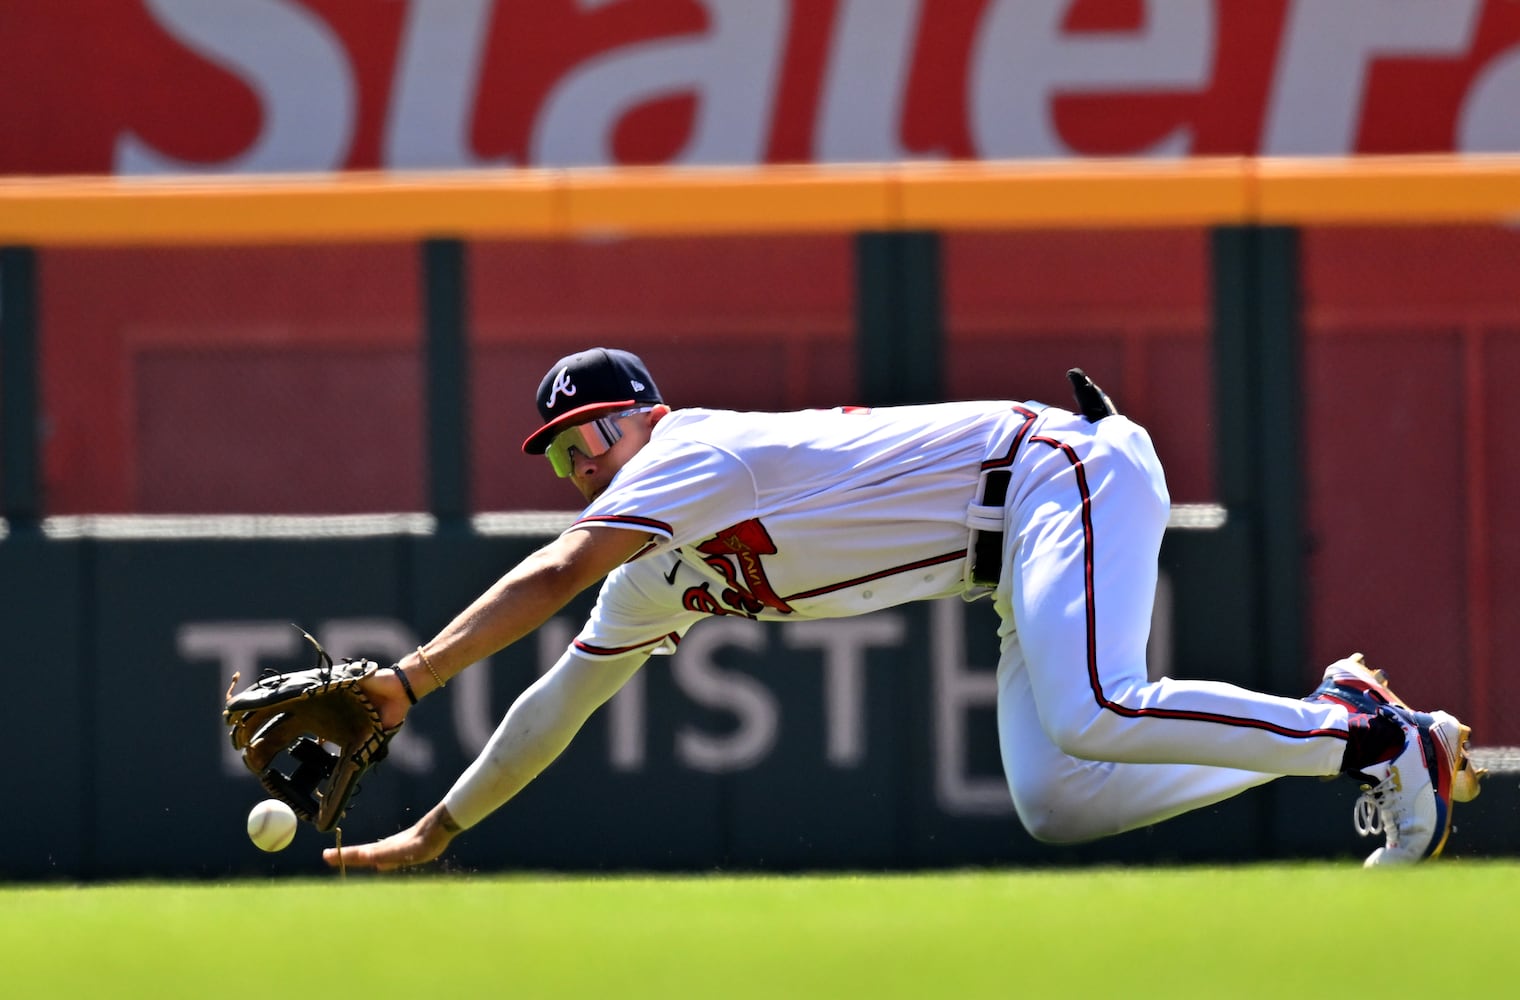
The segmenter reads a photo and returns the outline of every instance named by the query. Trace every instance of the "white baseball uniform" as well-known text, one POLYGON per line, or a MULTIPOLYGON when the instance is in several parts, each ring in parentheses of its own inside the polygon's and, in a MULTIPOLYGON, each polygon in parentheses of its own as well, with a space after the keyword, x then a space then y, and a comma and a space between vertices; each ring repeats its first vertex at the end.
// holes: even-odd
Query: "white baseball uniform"
MULTIPOLYGON (((1286 774, 1337 774, 1346 745, 1348 712, 1336 704, 1271 697, 1219 682, 1148 680, 1145 658, 1161 539, 1170 508, 1164 477, 1145 430, 1120 415, 1095 422, 1039 403, 983 402, 763 414, 697 409, 672 411, 576 523, 649 532, 651 544, 607 577, 593 611, 567 657, 621 663, 625 678, 649 653, 672 652, 690 626, 714 614, 780 620, 853 616, 915 600, 992 595, 1002 623, 997 712, 1003 763, 1018 814, 1031 833, 1046 840, 1078 841, 1150 824, 1286 774), (1001 569, 995 589, 971 582, 977 532, 1001 532, 1001 569), (1003 469, 1010 473, 1005 502, 984 507, 984 478, 1003 469)), ((490 790, 492 772, 506 766, 507 750, 489 747, 444 800, 457 821, 470 826, 498 804, 490 790)), ((565 740, 596 705, 577 704, 565 740)), ((602 699, 612 692, 599 688, 584 697, 602 699)))

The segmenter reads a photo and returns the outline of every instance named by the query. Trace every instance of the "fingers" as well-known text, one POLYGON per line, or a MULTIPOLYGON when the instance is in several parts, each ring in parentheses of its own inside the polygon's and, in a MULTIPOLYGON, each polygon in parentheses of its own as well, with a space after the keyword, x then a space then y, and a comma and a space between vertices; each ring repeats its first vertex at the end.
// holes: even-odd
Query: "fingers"
POLYGON ((427 863, 441 856, 459 829, 449 817, 446 808, 440 803, 411 827, 376 842, 348 847, 327 849, 323 851, 323 860, 331 867, 338 868, 346 866, 386 871, 427 863))
POLYGON ((376 845, 357 845, 341 849, 333 848, 323 849, 322 856, 324 861, 329 867, 336 868, 342 867, 371 868, 378 868, 372 850, 376 845))
POLYGON ((328 848, 323 851, 323 861, 334 869, 343 866, 389 871, 424 863, 433 859, 438 853, 428 851, 425 844, 412 838, 401 839, 392 837, 374 843, 343 847, 340 853, 338 848, 328 848))
POLYGON ((331 867, 336 868, 343 866, 384 871, 400 866, 395 863, 387 863, 386 859, 389 853, 381 850, 382 842, 341 848, 341 852, 336 848, 328 848, 323 850, 323 861, 331 867))

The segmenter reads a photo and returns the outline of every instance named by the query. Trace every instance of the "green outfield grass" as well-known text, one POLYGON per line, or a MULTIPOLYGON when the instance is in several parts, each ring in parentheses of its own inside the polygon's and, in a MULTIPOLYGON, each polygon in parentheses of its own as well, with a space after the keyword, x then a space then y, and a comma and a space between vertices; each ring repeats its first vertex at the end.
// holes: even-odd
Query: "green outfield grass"
POLYGON ((131 884, 0 888, 0 981, 7 997, 118 996, 242 998, 492 997, 1025 997, 1450 995, 1464 998, 1515 994, 1520 921, 1520 863, 1450 860, 1404 871, 1363 872, 1354 863, 1210 868, 1020 870, 919 875, 632 878, 401 876, 214 884, 131 884))

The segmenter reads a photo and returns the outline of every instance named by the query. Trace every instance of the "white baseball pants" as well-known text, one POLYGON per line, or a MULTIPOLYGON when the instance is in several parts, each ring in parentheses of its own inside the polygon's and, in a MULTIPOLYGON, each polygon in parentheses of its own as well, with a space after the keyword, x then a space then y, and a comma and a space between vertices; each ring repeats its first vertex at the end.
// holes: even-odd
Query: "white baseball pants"
POLYGON ((1141 827, 1223 799, 1282 775, 1337 774, 1346 745, 1347 711, 1339 706, 1270 696, 1220 682, 1147 679, 1146 649, 1158 572, 1157 559, 1170 505, 1163 472, 1146 431, 1120 415, 1092 423, 1060 409, 1047 409, 1033 423, 1016 459, 1007 502, 1002 575, 994 598, 1000 618, 1001 653, 997 677, 999 733, 1004 768, 1018 814, 1027 829, 1038 839, 1059 842, 1087 840, 1141 827))

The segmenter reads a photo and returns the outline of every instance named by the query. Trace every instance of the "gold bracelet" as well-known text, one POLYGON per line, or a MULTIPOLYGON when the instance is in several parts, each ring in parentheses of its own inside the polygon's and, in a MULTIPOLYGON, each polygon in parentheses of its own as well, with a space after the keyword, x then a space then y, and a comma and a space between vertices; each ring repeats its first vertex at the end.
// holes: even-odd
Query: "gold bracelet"
POLYGON ((441 689, 445 686, 445 682, 430 662, 422 646, 418 645, 417 650, 420 659, 437 684, 437 689, 441 689))

